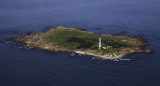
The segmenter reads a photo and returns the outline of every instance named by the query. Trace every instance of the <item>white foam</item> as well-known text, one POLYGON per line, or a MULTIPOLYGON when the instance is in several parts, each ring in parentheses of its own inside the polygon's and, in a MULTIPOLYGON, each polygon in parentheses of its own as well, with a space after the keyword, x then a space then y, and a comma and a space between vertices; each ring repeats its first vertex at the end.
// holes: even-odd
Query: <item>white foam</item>
POLYGON ((75 53, 73 53, 69 55, 74 56, 75 56, 75 53))

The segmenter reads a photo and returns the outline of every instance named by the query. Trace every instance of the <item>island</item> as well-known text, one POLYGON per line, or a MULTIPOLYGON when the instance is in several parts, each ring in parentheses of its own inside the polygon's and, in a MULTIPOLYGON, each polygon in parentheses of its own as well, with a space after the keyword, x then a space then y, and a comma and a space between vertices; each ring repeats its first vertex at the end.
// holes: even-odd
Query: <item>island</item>
POLYGON ((121 58, 126 55, 128 54, 139 53, 150 53, 153 51, 149 50, 144 50, 144 47, 148 45, 147 44, 144 40, 139 37, 127 36, 121 35, 103 34, 98 34, 91 32, 85 31, 84 29, 70 28, 62 26, 56 26, 47 31, 30 34, 13 38, 11 39, 14 41, 20 42, 24 42, 26 47, 31 48, 37 48, 44 49, 49 51, 60 52, 71 52, 76 53, 82 55, 89 55, 100 58, 105 59, 114 59, 121 58))

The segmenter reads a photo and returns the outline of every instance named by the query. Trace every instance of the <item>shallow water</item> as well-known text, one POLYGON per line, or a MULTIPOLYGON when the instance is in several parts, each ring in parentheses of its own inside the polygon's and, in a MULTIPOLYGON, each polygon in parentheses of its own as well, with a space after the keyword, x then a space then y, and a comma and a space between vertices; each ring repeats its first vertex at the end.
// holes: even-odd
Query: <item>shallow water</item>
POLYGON ((0 0, 0 86, 159 86, 160 84, 160 50, 159 52, 160 44, 159 46, 160 40, 160 0, 94 0, 68 0, 70 1, 62 0, 0 0), (32 49, 24 48, 22 43, 16 43, 7 40, 10 38, 36 32, 47 30, 51 27, 59 25, 70 27, 75 27, 80 28, 97 33, 116 34, 126 35, 139 36, 146 40, 149 45, 145 48, 155 51, 151 54, 138 54, 138 53, 126 56, 122 59, 116 60, 105 60, 95 59, 91 56, 69 55, 72 53, 49 52, 39 49, 32 49))

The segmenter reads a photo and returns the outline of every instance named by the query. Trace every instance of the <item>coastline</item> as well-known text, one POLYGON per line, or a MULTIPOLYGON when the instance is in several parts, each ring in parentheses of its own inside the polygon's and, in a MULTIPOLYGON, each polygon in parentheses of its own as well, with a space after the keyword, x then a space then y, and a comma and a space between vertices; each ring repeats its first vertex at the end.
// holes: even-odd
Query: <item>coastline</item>
POLYGON ((125 38, 125 40, 121 40, 125 42, 126 41, 134 45, 136 47, 131 48, 127 48, 121 49, 120 54, 116 56, 106 56, 101 54, 103 53, 98 53, 94 50, 71 50, 64 48, 60 46, 58 46, 53 43, 44 41, 42 38, 44 36, 48 34, 53 31, 58 30, 64 29, 67 30, 71 30, 83 32, 90 34, 96 34, 92 32, 88 32, 83 29, 72 28, 68 28, 63 26, 57 26, 55 27, 54 27, 47 31, 41 32, 39 32, 23 36, 16 37, 12 39, 11 40, 19 42, 21 42, 25 43, 25 46, 29 48, 39 48, 44 49, 49 51, 58 52, 72 52, 83 55, 89 55, 102 58, 105 59, 114 59, 121 58, 126 55, 128 54, 139 53, 150 53, 153 51, 149 50, 143 50, 146 45, 147 47, 147 44, 144 40, 139 37, 131 36, 118 35, 106 34, 99 34, 101 35, 113 37, 125 38))
POLYGON ((115 59, 122 58, 124 56, 126 55, 113 56, 115 57, 109 56, 97 55, 93 53, 86 52, 80 51, 75 51, 75 53, 82 55, 88 55, 98 57, 104 59, 115 59))

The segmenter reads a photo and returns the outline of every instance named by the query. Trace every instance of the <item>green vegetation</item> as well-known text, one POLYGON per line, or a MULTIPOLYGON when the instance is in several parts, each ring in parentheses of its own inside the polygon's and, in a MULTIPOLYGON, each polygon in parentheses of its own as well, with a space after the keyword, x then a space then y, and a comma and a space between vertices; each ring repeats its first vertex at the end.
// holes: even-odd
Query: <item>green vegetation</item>
POLYGON ((56 44, 65 48, 73 50, 80 49, 87 49, 94 50, 98 49, 99 37, 103 38, 102 39, 102 46, 112 46, 112 48, 104 50, 104 52, 111 52, 117 50, 119 50, 120 47, 131 47, 131 45, 125 42, 120 41, 123 39, 116 37, 104 36, 102 35, 89 33, 85 32, 75 31, 59 30, 61 31, 55 31, 51 32, 46 36, 44 37, 45 41, 52 42, 56 43, 56 44))

